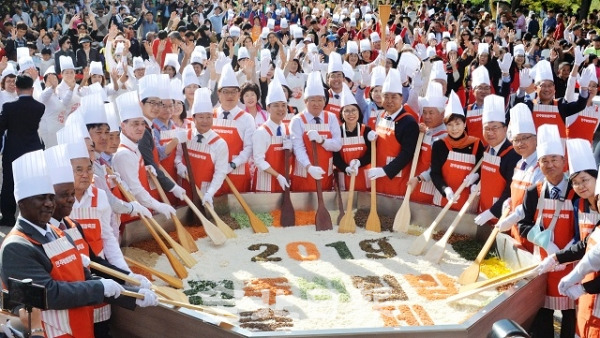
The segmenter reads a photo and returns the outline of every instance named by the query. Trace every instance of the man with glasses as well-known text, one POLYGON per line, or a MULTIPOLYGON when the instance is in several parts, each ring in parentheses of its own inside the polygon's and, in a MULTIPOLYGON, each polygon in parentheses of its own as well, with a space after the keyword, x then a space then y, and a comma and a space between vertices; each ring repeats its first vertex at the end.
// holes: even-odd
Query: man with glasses
POLYGON ((339 117, 341 109, 341 96, 343 88, 344 76, 341 56, 335 52, 331 52, 329 55, 329 62, 327 72, 327 80, 329 88, 327 104, 324 109, 324 110, 333 114, 339 117))
POLYGON ((160 110, 157 116, 152 122, 152 129, 155 146, 157 150, 160 163, 165 170, 169 173, 171 177, 175 177, 176 173, 174 162, 175 158, 175 151, 179 143, 176 134, 177 127, 174 123, 171 118, 174 111, 176 102, 181 102, 182 97, 181 88, 179 80, 173 80, 169 93, 169 98, 161 100, 160 110))

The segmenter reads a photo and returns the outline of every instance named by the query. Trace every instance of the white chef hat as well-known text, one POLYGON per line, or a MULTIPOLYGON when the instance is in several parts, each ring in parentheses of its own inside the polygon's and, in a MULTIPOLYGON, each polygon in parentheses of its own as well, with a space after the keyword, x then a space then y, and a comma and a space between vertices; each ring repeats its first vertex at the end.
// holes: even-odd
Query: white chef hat
POLYGON ((302 28, 296 25, 293 25, 291 26, 295 28, 290 28, 290 30, 292 34, 294 39, 302 38, 303 37, 303 33, 302 28))
POLYGON ((350 64, 346 61, 343 61, 343 65, 342 66, 344 77, 349 79, 352 80, 354 79, 355 74, 354 70, 350 64))
POLYGON ((47 171, 49 174, 53 185, 64 183, 73 183, 74 179, 73 170, 71 166, 69 157, 67 153, 67 144, 60 144, 47 149, 44 151, 44 155, 47 167, 47 171))
POLYGON ((378 33, 377 32, 373 32, 370 34, 370 38, 373 43, 381 41, 381 39, 378 33))
POLYGON ((18 202, 28 197, 46 194, 55 194, 51 178, 46 167, 46 164, 43 150, 37 150, 37 151, 26 153, 12 162, 14 185, 14 196, 16 201, 18 202))
POLYGON ((331 52, 329 56, 329 61, 327 71, 328 75, 334 72, 343 72, 343 65, 341 55, 336 52, 331 52))
MULTIPOLYGON (((389 59, 395 63, 396 62, 398 62, 398 51, 394 48, 389 48, 386 53, 386 58, 389 59)), ((410 53, 405 53, 408 54, 410 53)), ((405 54, 404 52, 403 54, 405 54)))
POLYGON ((464 110, 461 103, 460 99, 456 93, 452 90, 449 96, 447 104, 445 110, 444 114, 444 118, 447 118, 454 114, 455 115, 465 116, 464 115, 464 110))
POLYGON ((474 88, 482 84, 489 85, 490 85, 490 78, 489 73, 486 67, 484 66, 480 66, 473 70, 473 71, 471 75, 471 87, 474 88))
POLYGON ((30 57, 29 50, 29 48, 27 47, 18 47, 16 51, 17 53, 17 59, 18 61, 22 58, 25 57, 30 57))
POLYGON ((595 170, 597 169, 592 148, 590 143, 588 140, 577 138, 573 139, 568 139, 566 143, 568 158, 569 173, 571 174, 577 173, 581 171, 588 170, 595 170))
POLYGON ((596 71, 596 66, 592 63, 587 66, 586 69, 588 69, 592 72, 593 76, 591 80, 591 82, 593 82, 597 84, 599 83, 596 71))
POLYGON ((522 55, 520 56, 525 56, 525 50, 524 45, 521 44, 519 45, 514 46, 513 51, 515 56, 522 55))
POLYGON ((140 101, 150 97, 154 97, 158 98, 162 95, 159 92, 159 87, 158 74, 147 74, 140 79, 138 85, 139 97, 140 101))
POLYGON ((124 43, 122 42, 118 42, 116 45, 114 53, 116 55, 122 55, 124 51, 124 43))
POLYGON ((359 45, 360 43, 360 51, 363 52, 367 51, 371 51, 371 42, 367 39, 362 39, 364 40, 360 40, 359 45))
POLYGON ((179 72, 180 66, 178 59, 178 54, 174 53, 168 53, 165 55, 165 59, 163 67, 164 70, 164 67, 169 66, 173 67, 175 69, 176 73, 179 72))
POLYGON ((110 128, 110 132, 115 132, 120 131, 120 122, 119 115, 116 110, 115 103, 111 102, 106 102, 108 103, 104 103, 104 108, 108 122, 109 128, 110 128))
POLYGON ((274 77, 272 81, 270 83, 268 87, 268 90, 265 102, 267 106, 272 103, 275 102, 287 102, 287 100, 282 86, 280 82, 279 81, 278 77, 274 77))
POLYGON ((246 58, 250 58, 250 56, 249 52, 247 48, 242 46, 243 47, 239 47, 238 52, 238 60, 241 60, 246 58))
POLYGON ((458 51, 458 47, 456 42, 452 41, 450 41, 446 43, 446 52, 449 53, 451 51, 458 51))
POLYGON ((231 64, 227 64, 223 67, 221 75, 218 82, 218 89, 221 89, 227 87, 235 87, 239 88, 240 87, 235 73, 232 68, 231 64))
POLYGON ((169 92, 169 98, 176 101, 184 102, 185 100, 182 89, 182 84, 180 79, 174 78, 175 79, 171 79, 170 83, 169 92))
POLYGON ((537 154, 538 158, 548 155, 557 155, 564 156, 564 147, 559 134, 558 126, 553 124, 542 124, 537 130, 537 154))
POLYGON ((432 65, 432 68, 430 74, 430 83, 434 80, 442 80, 446 83, 448 79, 446 71, 444 65, 443 61, 434 61, 432 65))
POLYGON ((90 62, 89 71, 90 75, 100 75, 104 76, 104 72, 102 68, 102 62, 92 61, 90 62))
POLYGON ((377 86, 383 86, 384 83, 386 78, 386 72, 385 67, 381 66, 377 66, 373 68, 371 75, 371 80, 370 87, 373 88, 377 86))
POLYGON ((46 70, 43 75, 44 77, 49 74, 56 74, 55 66, 51 65, 53 66, 49 66, 46 70))
POLYGON ((141 58, 143 57, 133 57, 133 66, 132 64, 133 71, 140 69, 145 69, 146 67, 143 59, 141 58))
POLYGON ((184 68, 182 75, 182 87, 184 88, 192 84, 196 84, 196 85, 200 86, 200 82, 198 77, 195 72, 192 65, 187 65, 184 68))
POLYGON ((2 79, 7 76, 10 75, 16 76, 17 74, 17 73, 12 64, 13 63, 7 63, 6 68, 2 71, 2 75, 1 77, 2 79))
POLYGON ((478 46, 478 50, 477 55, 485 54, 489 54, 489 44, 487 43, 479 43, 478 46))
POLYGON ((430 40, 436 40, 437 42, 436 36, 435 34, 430 32, 431 33, 428 33, 427 38, 428 42, 430 40))
POLYGON ((520 134, 536 134, 536 129, 533 120, 532 114, 529 108, 526 104, 522 103, 517 103, 514 107, 510 109, 510 131, 512 136, 514 137, 520 134))
POLYGON ((23 56, 25 57, 21 57, 18 61, 20 73, 26 70, 31 68, 35 68, 35 65, 32 58, 29 56, 23 56))
POLYGON ((103 102, 109 102, 108 97, 106 91, 102 86, 100 83, 97 82, 93 84, 88 86, 88 90, 85 96, 95 94, 100 94, 101 98, 103 102))
POLYGON ((450 32, 446 31, 442 32, 442 38, 446 38, 451 39, 451 37, 450 32))
POLYGON ((431 107, 436 108, 439 110, 443 110, 446 105, 447 99, 444 95, 442 85, 438 82, 431 81, 428 86, 426 94, 423 100, 418 101, 421 103, 421 107, 431 107))
POLYGON ((278 78, 277 79, 280 85, 287 87, 289 90, 289 86, 285 77, 285 75, 283 71, 280 67, 276 67, 274 71, 274 78, 278 78))
POLYGON ((426 52, 427 58, 431 58, 437 55, 435 47, 431 46, 428 46, 426 50, 426 52))
POLYGON ((80 105, 80 108, 68 116, 68 117, 63 128, 57 132, 57 144, 65 144, 73 142, 80 139, 91 138, 87 129, 84 119, 82 110, 80 105))
POLYGON ((505 113, 505 100, 503 97, 493 94, 492 94, 485 97, 484 99, 482 117, 482 124, 490 122, 499 122, 504 123, 506 122, 505 113))
POLYGON ((395 68, 391 68, 388 72, 382 88, 382 93, 397 93, 402 95, 402 87, 401 74, 399 69, 395 68))
POLYGON ((545 60, 541 60, 535 65, 534 69, 535 75, 535 83, 538 84, 542 82, 543 81, 548 80, 554 82, 554 80, 552 71, 552 67, 549 61, 545 60))
POLYGON ((208 88, 200 88, 195 91, 194 96, 194 102, 192 108, 192 112, 191 110, 192 115, 199 113, 213 113, 213 108, 210 97, 211 93, 208 88))
POLYGON ((271 60, 272 60, 271 54, 269 49, 268 49, 265 48, 260 51, 260 57, 261 61, 266 59, 271 60))
POLYGON ((71 69, 74 70, 75 68, 73 62, 73 60, 68 56, 62 55, 59 57, 59 61, 61 72, 67 70, 71 69))
POLYGON ((346 50, 347 54, 357 54, 359 53, 359 49, 358 45, 356 41, 348 41, 346 45, 346 50))
MULTIPOLYGON (((123 122, 130 119, 143 117, 143 112, 140 103, 138 99, 138 95, 134 91, 130 91, 117 97, 115 101, 120 118, 120 121, 123 122)), ((144 79, 148 76, 146 76, 142 79, 144 79)))
POLYGON ((325 96, 325 94, 321 76, 321 73, 318 71, 314 71, 309 74, 307 80, 304 94, 304 98, 306 99, 313 96, 325 96))
POLYGON ((237 26, 231 26, 229 29, 230 36, 235 37, 239 37, 241 32, 240 28, 237 26))
POLYGON ((286 18, 281 18, 280 23, 280 27, 283 28, 288 28, 288 22, 286 18))
MULTIPOLYGON (((171 87, 171 79, 168 74, 158 74, 156 76, 158 80, 158 92, 159 96, 158 97, 162 100, 166 100, 171 99, 170 93, 171 87)), ((180 81, 178 85, 181 85, 180 81)))
POLYGON ((144 62, 146 70, 145 71, 145 77, 146 75, 159 74, 160 72, 160 68, 159 64, 155 62, 151 62, 150 60, 145 60, 144 62))
POLYGON ((268 27, 264 26, 266 27, 263 27, 261 32, 260 37, 262 39, 267 39, 268 36, 271 31, 268 27))
POLYGON ((108 124, 108 120, 104 108, 104 101, 100 93, 95 93, 81 97, 81 104, 80 108, 82 111, 85 124, 108 124))
POLYGON ((341 98, 341 101, 340 105, 342 108, 349 105, 357 104, 357 102, 352 92, 345 82, 344 81, 343 86, 341 98))
POLYGON ((275 20, 271 18, 270 17, 267 21, 267 26, 265 27, 267 27, 271 30, 273 30, 275 26, 275 20))

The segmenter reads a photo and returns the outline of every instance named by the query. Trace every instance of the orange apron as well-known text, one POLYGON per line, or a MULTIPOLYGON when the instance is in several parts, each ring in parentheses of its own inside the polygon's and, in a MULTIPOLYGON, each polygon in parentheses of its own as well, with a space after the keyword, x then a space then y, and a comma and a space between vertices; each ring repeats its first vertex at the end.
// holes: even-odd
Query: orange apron
POLYGON ((103 243, 101 235, 102 231, 100 221, 100 217, 97 211, 97 200, 98 188, 92 185, 92 199, 90 207, 73 208, 70 217, 81 225, 85 239, 96 256, 103 257, 103 243))
POLYGON ((467 105, 466 120, 466 128, 469 136, 473 136, 480 139, 484 146, 488 146, 483 137, 483 131, 482 116, 483 108, 472 110, 473 104, 467 105))
MULTIPOLYGON (((11 235, 15 235, 20 236, 26 239, 34 245, 41 245, 52 264, 52 269, 50 275, 54 281, 75 282, 80 282, 85 281, 85 277, 83 265, 79 252, 72 244, 60 229, 51 227, 58 239, 48 243, 42 244, 36 241, 19 231, 11 231, 7 237, 11 235)), ((70 338, 89 337, 94 337, 93 316, 93 310, 90 305, 66 310, 46 310, 42 311, 42 323, 48 337, 70 338)))
MULTIPOLYGON (((600 298, 598 294, 590 294, 586 293, 578 299, 577 306, 577 317, 576 321, 577 325, 576 330, 577 334, 581 337, 590 338, 600 338, 600 298)), ((591 234, 591 235, 587 242, 586 252, 591 251, 600 241, 600 232, 597 227, 591 234)), ((600 274, 600 272, 593 272, 586 275, 582 281, 582 284, 597 278, 600 274)))
MULTIPOLYGON (((304 125, 303 140, 309 160, 313 165, 317 165, 323 169, 325 173, 321 181, 323 191, 330 191, 333 187, 333 153, 324 149, 321 145, 317 145, 317 151, 319 163, 313 163, 313 155, 312 144, 307 135, 309 130, 316 130, 318 133, 326 138, 331 138, 332 134, 329 128, 329 113, 324 112, 324 119, 322 124, 308 123, 305 114, 300 115, 304 125)), ((303 166, 298 161, 294 161, 291 184, 291 190, 295 192, 312 192, 316 191, 316 182, 303 166)))
MULTIPOLYGON (((401 151, 402 146, 397 140, 395 134, 395 124, 401 119, 412 114, 406 112, 399 114, 393 121, 384 119, 385 112, 381 115, 377 123, 376 131, 378 136, 377 139, 376 163, 377 167, 383 167, 395 159, 401 151)), ((382 177, 377 180, 377 192, 380 193, 398 196, 404 196, 406 191, 408 178, 410 171, 411 164, 410 162, 392 179, 386 176, 382 177)))
POLYGON ((403 107, 405 111, 406 112, 407 112, 411 115, 412 115, 415 120, 416 121, 420 121, 420 117, 418 113, 413 110, 408 104, 404 104, 403 107))
POLYGON ((584 240, 588 235, 592 233, 597 224, 600 220, 600 214, 591 210, 584 212, 586 204, 584 199, 580 198, 578 205, 578 220, 579 226, 580 240, 584 240))
MULTIPOLYGON (((569 194, 565 199, 559 214, 553 233, 553 241, 559 249, 564 248, 575 236, 573 221, 573 209, 572 200, 574 193, 572 189, 569 194)), ((560 294, 558 290, 558 285, 561 279, 573 270, 573 265, 567 265, 565 269, 561 271, 548 272, 546 296, 543 307, 548 309, 561 310, 574 309, 575 305, 574 301, 567 297, 560 294)), ((538 182, 537 187, 538 195, 545 200, 541 202, 542 214, 542 223, 545 230, 549 227, 555 211, 558 206, 559 200, 553 200, 548 198, 544 198, 544 193, 542 189, 544 182, 538 182)), ((542 260, 548 256, 545 250, 540 248, 540 253, 542 260)), ((536 210, 535 219, 538 219, 539 210, 536 210)))
MULTIPOLYGON (((285 177, 285 151, 283 148, 283 140, 285 136, 274 136, 270 128, 263 124, 260 128, 265 130, 270 136, 270 144, 265 153, 265 161, 269 163, 272 169, 285 177)), ((256 169, 253 182, 253 191, 260 192, 283 192, 276 178, 270 174, 263 171, 255 167, 256 169)), ((289 135, 288 127, 284 125, 286 131, 286 135, 289 135)))
MULTIPOLYGON (((367 149, 364 139, 364 134, 365 126, 360 124, 360 129, 358 136, 350 137, 346 137, 345 127, 342 128, 344 134, 342 140, 341 157, 348 165, 352 159, 360 159, 366 153, 367 149)), ((370 168, 370 164, 368 164, 359 168, 355 180, 355 191, 366 191, 370 186, 370 180, 367 179, 366 170, 370 168)), ((348 190, 350 183, 350 177, 343 172, 340 172, 339 175, 344 178, 339 181, 344 184, 341 188, 343 190, 348 190)))
POLYGON ((210 153, 210 146, 220 139, 220 136, 215 136, 214 138, 204 143, 200 143, 193 141, 188 141, 187 145, 190 161, 190 166, 192 170, 196 184, 205 193, 213 178, 215 169, 214 166, 214 162, 210 153))
MULTIPOLYGON (((447 134, 447 130, 442 130, 433 135, 424 135, 416 169, 416 173, 417 175, 429 169, 431 165, 432 144, 435 138, 443 138, 447 134)), ((410 201, 426 204, 433 204, 433 198, 435 190, 435 186, 431 180, 430 181, 417 183, 417 184, 410 197, 410 201)))
MULTIPOLYGON (((237 121, 245 112, 241 111, 231 119, 223 119, 217 118, 216 109, 214 112, 213 125, 212 129, 222 138, 224 139, 228 146, 229 152, 228 162, 231 162, 234 157, 241 153, 244 147, 244 144, 236 126, 237 125, 237 121)), ((249 163, 244 164, 239 166, 228 175, 230 179, 239 192, 246 192, 250 191, 250 180, 249 163)), ((216 194, 219 195, 231 193, 228 184, 224 183, 216 194)))
POLYGON ((580 138, 588 140, 592 145, 594 133, 598 127, 600 117, 600 113, 597 106, 594 105, 589 107, 575 115, 566 118, 566 137, 571 139, 576 138, 580 138))
POLYGON ((66 224, 64 225, 68 228, 64 230, 65 234, 69 235, 75 244, 78 251, 82 254, 89 256, 90 254, 90 249, 88 244, 85 240, 77 227, 73 221, 69 218, 65 216, 64 220, 66 224))
POLYGON ((543 124, 553 124, 558 126, 560 136, 562 139, 566 138, 566 129, 564 121, 562 119, 558 109, 558 100, 554 99, 552 105, 538 104, 534 104, 533 109, 533 119, 536 130, 543 124))
MULTIPOLYGON (((450 187, 455 193, 462 183, 467 175, 470 174, 476 163, 476 155, 478 150, 479 142, 476 142, 471 154, 461 153, 453 151, 448 137, 443 140, 449 151, 447 158, 442 167, 442 175, 448 187, 450 187)), ((465 188, 461 193, 456 203, 452 204, 451 209, 454 210, 460 210, 469 197, 470 189, 465 188)), ((433 198, 433 204, 440 206, 444 206, 449 202, 436 188, 433 198)))
MULTIPOLYGON (((513 176, 510 188, 511 188, 511 211, 515 211, 516 207, 522 204, 528 189, 533 184, 534 174, 539 166, 537 162, 536 162, 535 166, 531 166, 524 171, 517 167, 514 170, 513 176)), ((533 244, 524 237, 521 236, 517 224, 514 224, 511 229, 511 236, 531 253, 533 252, 533 244)))
POLYGON ((330 88, 328 91, 329 94, 328 103, 323 109, 325 112, 329 112, 335 115, 340 125, 342 124, 340 113, 341 113, 341 105, 340 107, 341 101, 341 93, 337 95, 340 97, 340 98, 335 99, 333 91, 330 88))
MULTIPOLYGON (((513 150, 513 146, 511 145, 497 155, 491 155, 487 150, 484 154, 480 172, 481 186, 486 188, 481 190, 479 205, 479 212, 482 212, 491 208, 501 195, 507 183, 506 179, 500 174, 500 164, 503 157, 511 151, 513 150)), ((492 219, 490 223, 495 224, 498 220, 492 219)))

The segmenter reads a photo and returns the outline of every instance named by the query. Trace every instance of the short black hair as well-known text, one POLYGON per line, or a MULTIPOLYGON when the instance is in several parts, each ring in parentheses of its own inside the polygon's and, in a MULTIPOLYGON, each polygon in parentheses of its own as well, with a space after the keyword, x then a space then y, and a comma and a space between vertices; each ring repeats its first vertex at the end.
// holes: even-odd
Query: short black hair
POLYGON ((29 76, 24 74, 22 75, 18 75, 16 78, 16 87, 19 89, 29 89, 33 87, 34 80, 29 76))
POLYGON ((458 119, 461 120, 464 124, 466 121, 466 117, 462 114, 452 113, 452 114, 448 116, 443 119, 444 124, 447 124, 458 119))
POLYGON ((110 126, 106 123, 93 123, 89 124, 86 124, 86 127, 89 132, 92 129, 99 128, 103 126, 107 126, 109 129, 110 131, 110 126))

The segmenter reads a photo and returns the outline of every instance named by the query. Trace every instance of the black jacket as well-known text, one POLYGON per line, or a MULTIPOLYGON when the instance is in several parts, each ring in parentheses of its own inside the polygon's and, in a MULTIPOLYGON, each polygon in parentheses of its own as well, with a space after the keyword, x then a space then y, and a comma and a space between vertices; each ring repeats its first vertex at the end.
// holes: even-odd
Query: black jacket
POLYGON ((17 101, 9 102, 4 104, 0 113, 0 136, 6 131, 6 136, 4 140, 4 145, 3 160, 11 162, 26 153, 44 148, 38 133, 39 125, 41 119, 45 111, 45 106, 30 96, 21 96, 17 101))

